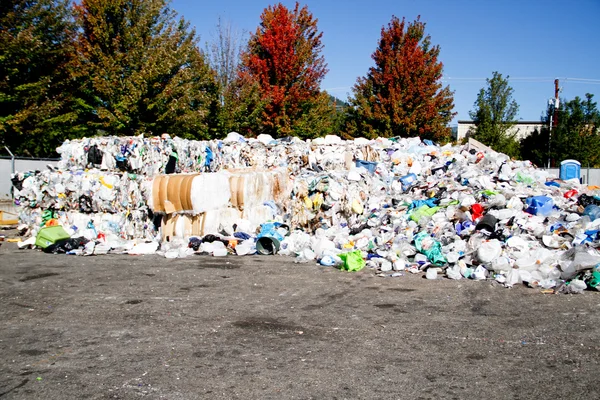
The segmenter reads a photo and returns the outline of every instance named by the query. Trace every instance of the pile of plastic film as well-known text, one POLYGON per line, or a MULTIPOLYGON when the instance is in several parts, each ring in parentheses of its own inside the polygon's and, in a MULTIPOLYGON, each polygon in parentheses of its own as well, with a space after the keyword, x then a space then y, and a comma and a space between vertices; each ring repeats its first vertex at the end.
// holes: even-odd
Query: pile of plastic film
POLYGON ((266 135, 248 139, 232 131, 224 140, 196 141, 168 137, 99 137, 65 142, 58 150, 62 157, 57 170, 15 174, 15 200, 21 207, 21 221, 35 233, 57 222, 72 238, 78 235, 102 247, 91 250, 92 244, 74 241, 75 253, 126 251, 135 254, 159 253, 169 257, 186 257, 200 252, 218 256, 260 254, 280 254, 294 257, 296 262, 314 262, 351 271, 370 268, 382 277, 401 276, 406 273, 422 273, 429 279, 459 279, 494 280, 508 287, 521 284, 554 292, 576 293, 599 285, 600 188, 582 185, 577 179, 562 181, 526 161, 515 161, 472 140, 467 145, 440 145, 417 138, 390 138, 343 140, 335 136, 303 141, 297 138, 274 139, 266 135), (160 190, 159 178, 171 174, 197 174, 194 179, 182 176, 160 190), (183 196, 176 189, 177 184, 191 194, 183 196), (153 196, 169 207, 159 208, 154 200, 153 196), (259 182, 271 182, 266 191, 259 182))
POLYGON ((404 272, 425 273, 428 279, 448 278, 457 279, 495 280, 509 287, 521 283, 546 290, 577 293, 586 288, 596 288, 600 279, 600 254, 597 250, 600 221, 598 187, 580 185, 579 180, 561 181, 536 168, 528 162, 511 160, 505 155, 468 146, 456 147, 451 146, 437 147, 411 140, 388 141, 381 139, 372 144, 377 150, 378 162, 356 161, 354 167, 347 171, 305 171, 295 179, 291 226, 298 229, 282 240, 280 253, 296 256, 298 262, 315 260, 324 265, 335 265, 348 270, 357 270, 366 266, 377 270, 380 276, 401 276, 404 272))
POLYGON ((182 173, 215 172, 224 169, 234 169, 249 168, 267 169, 284 167, 295 173, 300 173, 306 168, 319 171, 345 169, 356 159, 371 161, 379 157, 369 140, 359 139, 352 141, 345 141, 336 136, 330 136, 309 141, 304 141, 294 137, 275 139, 268 135, 261 135, 257 138, 246 138, 232 131, 224 140, 197 141, 164 135, 160 137, 125 137, 105 136, 66 141, 57 150, 61 157, 58 166, 58 170, 80 170, 88 168, 97 168, 104 171, 127 172, 150 176, 161 174, 182 173))
MULTIPOLYGON (((124 239, 152 239, 156 234, 147 205, 152 181, 146 177, 130 173, 115 173, 97 170, 57 171, 53 169, 41 171, 18 173, 13 176, 14 194, 14 202, 19 208, 19 221, 29 228, 31 234, 35 235, 41 228, 50 224, 58 224, 70 230, 74 235, 89 229, 96 231, 92 237, 97 239, 97 233, 102 232, 109 236, 124 239)), ((92 238, 89 230, 85 233, 92 238)))
POLYGON ((110 136, 87 138, 77 140, 65 141, 57 150, 61 157, 57 167, 61 170, 80 170, 88 168, 97 168, 104 171, 117 171, 140 174, 148 176, 164 173, 209 171, 219 169, 221 161, 219 157, 219 142, 194 141, 178 138, 171 138, 168 134, 161 137, 116 137, 110 136))

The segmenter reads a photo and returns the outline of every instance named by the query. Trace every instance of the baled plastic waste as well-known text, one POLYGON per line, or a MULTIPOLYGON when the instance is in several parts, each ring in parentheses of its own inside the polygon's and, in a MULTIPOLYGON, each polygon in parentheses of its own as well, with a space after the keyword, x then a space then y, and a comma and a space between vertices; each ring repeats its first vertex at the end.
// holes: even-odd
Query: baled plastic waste
MULTIPOLYGON (((183 257, 202 251, 218 256, 262 253, 292 256, 298 261, 351 269, 362 264, 387 277, 398 271, 423 272, 456 279, 493 279, 508 287, 519 284, 567 291, 560 282, 580 281, 587 286, 600 259, 598 248, 600 188, 581 185, 577 180, 561 181, 525 161, 515 161, 472 140, 468 145, 439 145, 417 138, 365 139, 343 140, 334 136, 305 141, 295 138, 274 139, 266 134, 254 139, 231 133, 224 140, 196 141, 168 137, 104 137, 67 141, 58 150, 62 157, 58 169, 18 173, 15 177, 15 201, 21 208, 21 220, 33 235, 53 219, 71 233, 96 242, 101 234, 109 252, 120 251, 136 254, 159 252, 167 257, 183 257), (285 232, 260 233, 277 224, 286 226, 285 232), (219 244, 203 241, 207 234, 220 237, 219 244), (186 244, 193 238, 197 251, 186 244)), ((578 293, 583 284, 577 282, 567 292, 578 293)))

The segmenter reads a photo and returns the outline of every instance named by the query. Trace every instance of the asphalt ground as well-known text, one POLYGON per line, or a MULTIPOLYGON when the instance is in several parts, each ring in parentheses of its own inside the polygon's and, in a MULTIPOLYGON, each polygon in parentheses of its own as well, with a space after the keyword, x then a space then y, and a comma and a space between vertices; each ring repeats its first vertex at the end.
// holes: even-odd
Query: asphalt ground
POLYGON ((425 280, 422 275, 405 274, 400 277, 379 277, 371 270, 349 273, 311 263, 295 264, 291 258, 276 256, 223 257, 196 256, 173 260, 155 256, 112 255, 85 257, 46 254, 35 250, 19 250, 15 244, 3 241, 0 252, 0 399, 491 399, 600 399, 599 339, 600 293, 591 290, 579 295, 549 294, 522 286, 507 289, 492 281, 425 280))

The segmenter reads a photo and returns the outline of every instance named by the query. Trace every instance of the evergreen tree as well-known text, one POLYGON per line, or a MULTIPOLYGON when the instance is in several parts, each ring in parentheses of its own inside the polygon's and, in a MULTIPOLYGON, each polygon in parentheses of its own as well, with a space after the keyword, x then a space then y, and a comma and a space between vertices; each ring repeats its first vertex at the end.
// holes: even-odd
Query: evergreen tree
POLYGON ((425 24, 418 19, 408 24, 394 16, 388 26, 382 28, 378 46, 372 56, 376 66, 370 68, 366 77, 359 78, 353 89, 353 96, 350 100, 352 111, 347 129, 349 135, 370 137, 416 136, 443 141, 449 138, 451 129, 447 126, 453 116, 453 95, 448 87, 442 88, 441 82, 443 65, 438 59, 440 50, 439 46, 432 46, 430 36, 425 34, 425 24))
POLYGON ((328 93, 323 91, 314 99, 310 102, 303 103, 303 110, 300 117, 296 122, 293 134, 303 139, 305 139, 334 134, 338 134, 343 123, 344 117, 344 112, 338 110, 335 102, 332 102, 328 93))
POLYGON ((514 90, 509 84, 508 79, 510 77, 503 78, 501 73, 493 72, 493 77, 490 79, 486 79, 487 87, 480 89, 476 100, 474 104, 474 110, 469 113, 475 124, 475 128, 469 133, 470 136, 499 152, 504 153, 512 157, 518 157, 520 154, 519 142, 516 137, 517 133, 513 128, 516 123, 516 116, 518 112, 518 105, 512 97, 514 90))
POLYGON ((78 16, 82 29, 78 39, 78 47, 82 71, 90 77, 87 89, 93 94, 96 108, 94 114, 90 116, 92 126, 112 134, 127 135, 143 133, 160 134, 166 132, 189 138, 208 138, 215 135, 216 115, 218 109, 217 86, 214 74, 197 46, 197 38, 195 32, 183 18, 178 19, 176 13, 169 8, 167 0, 84 0, 77 6, 78 16))
POLYGON ((324 133, 322 129, 323 124, 330 117, 331 109, 324 106, 323 98, 319 86, 326 72, 326 65, 322 54, 321 34, 317 28, 317 21, 308 10, 306 6, 300 8, 298 2, 291 11, 280 3, 264 10, 261 16, 261 24, 250 38, 247 50, 242 56, 240 80, 257 84, 260 92, 260 104, 253 103, 253 109, 262 112, 262 122, 254 133, 267 133, 277 137, 290 135, 309 136, 318 136, 324 133))
POLYGON ((0 139, 14 154, 22 156, 56 156, 55 150, 65 139, 84 136, 87 128, 81 124, 82 115, 89 107, 78 95, 79 80, 75 79, 73 39, 75 27, 68 0, 7 0, 0 3, 0 139))

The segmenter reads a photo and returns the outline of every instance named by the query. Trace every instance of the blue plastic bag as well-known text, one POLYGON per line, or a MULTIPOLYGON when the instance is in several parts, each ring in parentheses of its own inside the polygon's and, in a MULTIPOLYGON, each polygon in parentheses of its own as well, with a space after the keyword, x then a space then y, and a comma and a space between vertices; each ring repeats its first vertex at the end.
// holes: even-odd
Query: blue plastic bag
POLYGON ((209 148, 211 147, 206 147, 205 152, 206 156, 205 161, 205 166, 210 166, 211 163, 214 158, 214 156, 213 151, 209 148))
POLYGON ((526 199, 527 209, 524 211, 533 215, 546 216, 550 215, 553 211, 554 207, 553 201, 550 197, 546 196, 535 196, 526 199))
POLYGON ((257 238, 268 237, 274 238, 281 242, 287 234, 289 230, 288 226, 278 222, 268 222, 270 223, 265 223, 261 225, 261 230, 257 237, 257 238))
POLYGON ((585 215, 589 216, 591 221, 593 221, 599 218, 600 218, 600 207, 596 205, 592 204, 591 204, 587 206, 586 206, 584 210, 583 215, 585 215))
POLYGON ((410 210, 418 208, 424 205, 426 205, 431 208, 436 207, 437 205, 438 200, 434 197, 426 200, 414 200, 411 204, 408 209, 410 212, 410 210))
POLYGON ((473 225, 474 224, 470 221, 467 220, 463 222, 457 222, 455 225, 455 227, 456 233, 460 236, 464 231, 468 231, 473 225))
POLYGON ((357 168, 358 167, 363 167, 367 169, 372 176, 375 172, 378 164, 377 162, 371 162, 363 160, 356 160, 355 164, 357 168))

